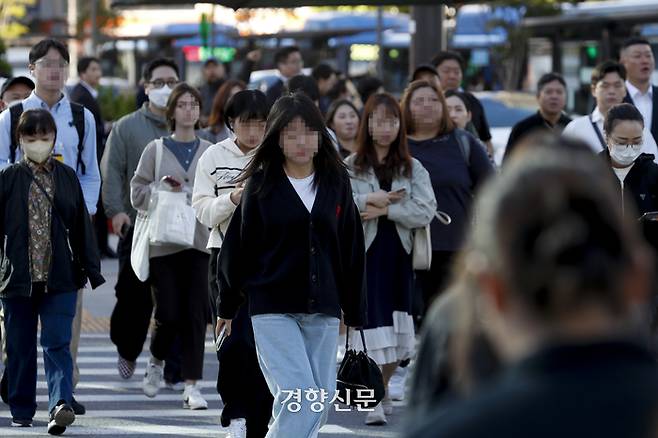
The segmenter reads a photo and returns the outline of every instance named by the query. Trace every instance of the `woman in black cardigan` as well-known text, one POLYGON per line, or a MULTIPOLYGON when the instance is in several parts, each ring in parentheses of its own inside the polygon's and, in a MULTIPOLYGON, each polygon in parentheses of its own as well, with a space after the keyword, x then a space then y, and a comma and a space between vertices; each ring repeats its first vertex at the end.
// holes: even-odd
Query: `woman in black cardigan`
POLYGON ((246 295, 248 302, 260 366, 275 400, 273 410, 274 420, 267 437, 315 437, 328 414, 328 405, 334 400, 336 374, 335 365, 339 323, 342 311, 347 326, 362 327, 365 317, 365 297, 364 288, 365 254, 363 233, 358 212, 354 204, 348 175, 329 137, 318 108, 303 93, 279 98, 269 114, 265 137, 254 158, 238 180, 247 180, 240 207, 236 210, 226 234, 220 254, 218 273, 219 288, 217 334, 223 330, 230 336, 231 322, 246 295))

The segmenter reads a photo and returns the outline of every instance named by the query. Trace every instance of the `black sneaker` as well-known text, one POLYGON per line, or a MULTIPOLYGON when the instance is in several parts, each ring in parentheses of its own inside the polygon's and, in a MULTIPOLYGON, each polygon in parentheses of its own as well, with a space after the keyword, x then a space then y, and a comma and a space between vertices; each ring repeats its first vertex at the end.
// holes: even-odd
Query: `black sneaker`
POLYGON ((13 418, 12 421, 11 426, 14 427, 32 427, 32 419, 25 419, 13 418))
POLYGON ((86 411, 86 409, 83 405, 76 401, 73 395, 71 401, 70 405, 74 412, 76 416, 79 415, 85 415, 86 411))
POLYGON ((6 371, 7 370, 3 371, 2 376, 0 379, 0 397, 5 404, 8 404, 8 385, 6 371))
POLYGON ((63 434, 67 427, 73 423, 75 419, 75 414, 71 406, 63 401, 61 401, 51 412, 47 430, 50 435, 59 435, 63 434))

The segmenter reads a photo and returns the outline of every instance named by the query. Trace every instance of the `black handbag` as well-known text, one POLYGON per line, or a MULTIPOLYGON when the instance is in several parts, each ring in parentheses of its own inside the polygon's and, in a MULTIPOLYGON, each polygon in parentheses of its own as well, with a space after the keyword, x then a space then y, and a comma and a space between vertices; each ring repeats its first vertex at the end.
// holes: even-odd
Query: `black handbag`
POLYGON ((363 346, 363 351, 359 351, 349 348, 349 326, 346 335, 346 351, 338 371, 337 380, 337 387, 339 398, 343 403, 353 407, 362 408, 373 408, 385 397, 385 388, 382 373, 378 365, 368 355, 363 330, 359 329, 363 346))

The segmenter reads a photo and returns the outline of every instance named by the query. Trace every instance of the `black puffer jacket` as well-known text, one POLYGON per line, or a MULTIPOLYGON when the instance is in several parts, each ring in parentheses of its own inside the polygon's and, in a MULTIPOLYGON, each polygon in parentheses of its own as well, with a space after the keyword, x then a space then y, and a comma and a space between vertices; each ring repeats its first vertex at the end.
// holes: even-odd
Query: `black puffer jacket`
POLYGON ((641 215, 647 212, 654 211, 658 211, 658 165, 654 161, 654 155, 642 153, 636 160, 633 166, 624 181, 624 189, 622 194, 621 185, 612 168, 611 159, 607 150, 605 150, 599 154, 610 165, 611 173, 611 178, 614 178, 621 202, 623 202, 624 212, 635 210, 641 215))
MULTIPOLYGON (((81 188, 74 170, 56 160, 52 160, 55 190, 54 201, 56 208, 52 212, 51 232, 52 258, 47 287, 47 293, 72 292, 84 287, 88 279, 94 289, 105 282, 100 272, 100 257, 91 222, 85 204, 81 188), (60 214, 64 223, 60 223, 60 214)), ((0 297, 30 296, 32 283, 30 270, 28 205, 29 189, 33 180, 31 171, 25 163, 20 162, 3 169, 0 173, 0 262, 0 297)))

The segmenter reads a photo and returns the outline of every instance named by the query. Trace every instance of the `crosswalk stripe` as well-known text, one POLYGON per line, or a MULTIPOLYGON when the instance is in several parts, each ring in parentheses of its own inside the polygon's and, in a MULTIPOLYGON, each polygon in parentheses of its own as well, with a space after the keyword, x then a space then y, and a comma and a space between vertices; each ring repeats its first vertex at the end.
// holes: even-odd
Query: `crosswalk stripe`
MULTIPOLYGON (((80 356, 77 360, 78 365, 91 364, 104 364, 104 363, 116 365, 117 356, 80 356)), ((136 360, 137 364, 144 365, 149 361, 149 357, 144 355, 136 360)), ((206 352, 205 355, 211 357, 209 358, 216 357, 214 353, 206 352)), ((37 361, 39 364, 43 364, 43 357, 38 357, 37 361)))
MULTIPOLYGON (((103 390, 120 391, 132 389, 142 389, 141 374, 139 379, 134 379, 131 381, 120 382, 114 381, 99 381, 95 380, 87 381, 82 381, 78 383, 76 390, 103 390)), ((197 386, 201 388, 216 388, 216 382, 204 380, 205 381, 198 381, 197 386)), ((37 384, 37 389, 47 389, 47 381, 39 381, 37 384)), ((82 372, 84 373, 84 368, 82 372)), ((114 373, 116 376, 116 371, 114 373)))
MULTIPOLYGON (((149 398, 143 394, 114 394, 110 395, 100 394, 80 394, 76 393, 75 396, 76 401, 83 403, 106 402, 144 402, 153 403, 179 401, 182 403, 182 393, 172 394, 159 394, 153 398, 149 398)), ((219 394, 210 394, 204 393, 203 396, 207 401, 221 401, 219 394)), ((48 395, 37 395, 37 402, 48 402, 48 395)))

